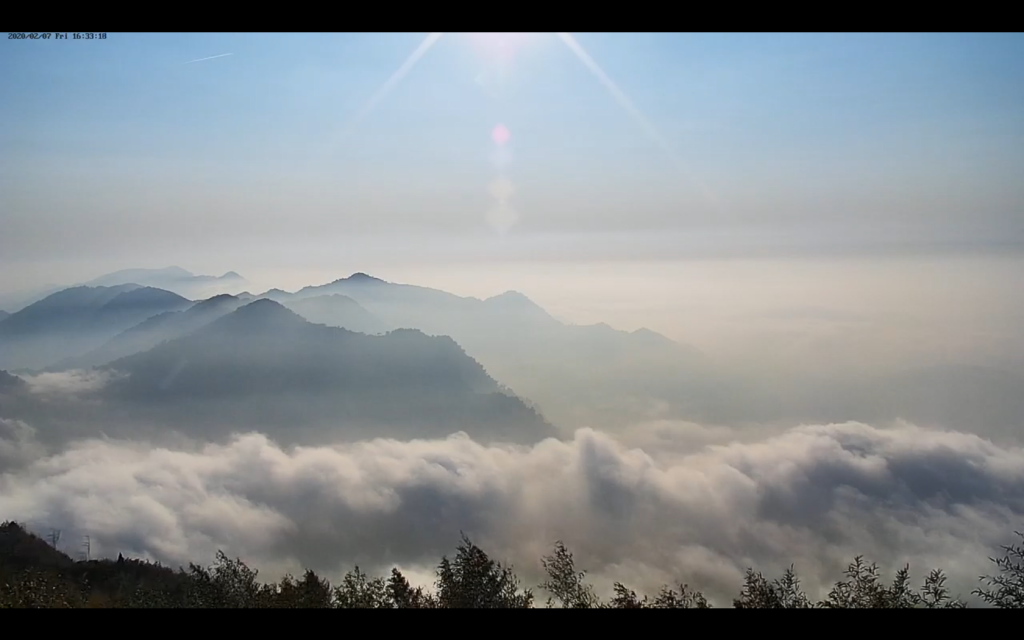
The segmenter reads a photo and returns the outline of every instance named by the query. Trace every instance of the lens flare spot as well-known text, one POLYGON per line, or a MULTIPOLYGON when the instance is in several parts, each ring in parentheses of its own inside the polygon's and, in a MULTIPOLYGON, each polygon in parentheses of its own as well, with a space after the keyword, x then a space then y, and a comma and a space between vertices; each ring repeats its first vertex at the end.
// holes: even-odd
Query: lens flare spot
POLYGON ((510 199, 514 192, 514 187, 509 179, 501 177, 492 182, 490 186, 490 193, 496 200, 503 201, 510 199))
POLYGON ((508 129, 504 125, 500 124, 492 130, 492 140, 499 145, 503 145, 509 141, 511 135, 508 129))
POLYGON ((512 207, 505 203, 500 203, 488 212, 487 217, 488 223, 497 231, 502 234, 507 233, 519 220, 519 215, 512 207))

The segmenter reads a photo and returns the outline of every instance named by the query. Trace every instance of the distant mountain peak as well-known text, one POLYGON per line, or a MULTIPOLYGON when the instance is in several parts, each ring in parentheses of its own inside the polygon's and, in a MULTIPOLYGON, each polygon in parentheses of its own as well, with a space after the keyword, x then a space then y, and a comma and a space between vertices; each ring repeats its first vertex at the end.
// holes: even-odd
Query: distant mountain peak
POLYGON ((238 280, 245 279, 241 275, 234 271, 230 271, 219 277, 223 280, 226 279, 240 279, 238 280))
POLYGON ((112 308, 123 305, 133 305, 158 302, 176 301, 187 302, 187 299, 175 293, 154 287, 144 286, 140 287, 136 285, 136 288, 129 289, 120 293, 105 305, 112 308))
POLYGON ((521 292, 511 290, 484 300, 485 304, 492 307, 497 311, 515 314, 518 317, 526 317, 547 322, 557 322, 546 310, 521 292))
POLYGON ((0 389, 8 388, 11 389, 19 389, 25 387, 26 385, 25 381, 19 377, 9 373, 7 371, 0 369, 0 389))
POLYGON ((127 280, 145 279, 148 277, 155 277, 188 278, 193 277, 192 273, 180 267, 173 266, 162 268, 149 268, 127 269, 112 272, 96 278, 86 283, 88 285, 94 284, 117 283, 127 280))
POLYGON ((239 300, 238 297, 228 294, 220 294, 198 302, 197 302, 193 309, 202 308, 216 307, 226 303, 239 300))
POLYGON ((357 283, 385 283, 385 281, 362 272, 357 272, 346 278, 341 279, 338 281, 345 281, 357 283))
POLYGON ((508 290, 501 294, 492 297, 490 300, 516 302, 525 302, 531 304, 535 304, 526 295, 520 292, 512 290, 508 290))
POLYGON ((246 304, 216 322, 221 325, 226 322, 247 327, 264 327, 295 323, 307 325, 307 321, 297 314, 275 301, 265 298, 246 304))
POLYGON ((294 315, 281 304, 272 300, 264 298, 259 300, 254 301, 240 308, 239 313, 266 313, 278 311, 285 313, 294 315))

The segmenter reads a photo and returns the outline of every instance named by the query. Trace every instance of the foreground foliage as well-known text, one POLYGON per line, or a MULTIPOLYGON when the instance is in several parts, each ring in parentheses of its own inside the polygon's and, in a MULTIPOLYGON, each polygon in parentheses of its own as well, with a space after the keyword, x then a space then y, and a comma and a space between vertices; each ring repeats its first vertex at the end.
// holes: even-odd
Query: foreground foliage
MULTIPOLYGON (((396 567, 387 579, 369 576, 356 567, 334 586, 309 569, 299 578, 287 574, 279 582, 261 583, 257 571, 219 551, 212 567, 193 565, 176 571, 159 564, 127 559, 76 562, 14 522, 0 524, 0 608, 530 608, 534 606, 534 591, 522 587, 512 568, 494 560, 464 535, 453 558, 443 557, 436 570, 435 590, 415 589, 396 567)), ((802 589, 794 566, 773 580, 749 568, 738 596, 732 603, 735 608, 964 608, 966 604, 949 593, 942 570, 928 572, 919 590, 912 586, 909 566, 902 567, 888 585, 881 577, 878 566, 857 556, 822 602, 813 602, 802 589)), ((704 595, 683 583, 676 589, 665 585, 655 597, 641 596, 621 583, 614 583, 612 599, 603 602, 585 580, 586 572, 578 570, 572 554, 560 540, 542 562, 548 578, 538 587, 549 595, 545 606, 571 608, 711 608, 704 595)), ((1005 557, 992 559, 998 575, 980 577, 985 586, 972 592, 984 602, 997 608, 1024 608, 1024 546, 1004 546, 1005 557)))

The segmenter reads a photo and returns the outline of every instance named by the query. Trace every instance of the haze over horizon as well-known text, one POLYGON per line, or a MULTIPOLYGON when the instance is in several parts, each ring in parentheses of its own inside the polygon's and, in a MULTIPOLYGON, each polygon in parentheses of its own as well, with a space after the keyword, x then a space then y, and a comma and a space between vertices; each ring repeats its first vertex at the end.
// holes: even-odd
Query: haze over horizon
POLYGON ((871 554, 891 568, 908 561, 949 568, 951 583, 968 591, 991 550, 1024 519, 1024 155, 1024 37, 1019 34, 501 34, 111 33, 102 41, 6 42, 0 78, 21 89, 0 103, 0 440, 0 516, 92 535, 99 550, 183 563, 224 548, 272 571, 398 566, 428 583, 433 563, 465 529, 536 578, 539 558, 559 536, 578 552, 605 593, 619 576, 646 590, 682 575, 723 601, 751 563, 778 571, 797 560, 818 593, 855 553, 871 554))

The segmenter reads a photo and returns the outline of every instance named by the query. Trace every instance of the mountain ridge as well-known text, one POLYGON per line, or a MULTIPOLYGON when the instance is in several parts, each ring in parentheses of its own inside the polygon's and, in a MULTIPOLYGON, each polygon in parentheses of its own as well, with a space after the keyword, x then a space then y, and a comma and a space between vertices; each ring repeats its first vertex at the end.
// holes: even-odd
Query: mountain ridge
POLYGON ((436 437, 462 430, 480 437, 527 443, 555 434, 552 427, 523 400, 509 393, 451 338, 429 336, 415 329, 396 330, 377 337, 310 322, 275 301, 264 299, 245 304, 190 334, 106 364, 99 370, 122 374, 104 390, 106 400, 137 409, 137 418, 183 425, 182 416, 204 415, 207 429, 223 430, 236 423, 261 428, 285 440, 301 439, 309 432, 350 436, 373 434, 383 437, 436 437))
POLYGON ((160 313, 187 308, 192 302, 172 292, 131 284, 110 287, 73 287, 53 294, 28 306, 0 322, 0 367, 15 369, 45 367, 66 358, 86 353, 122 331, 160 313))

